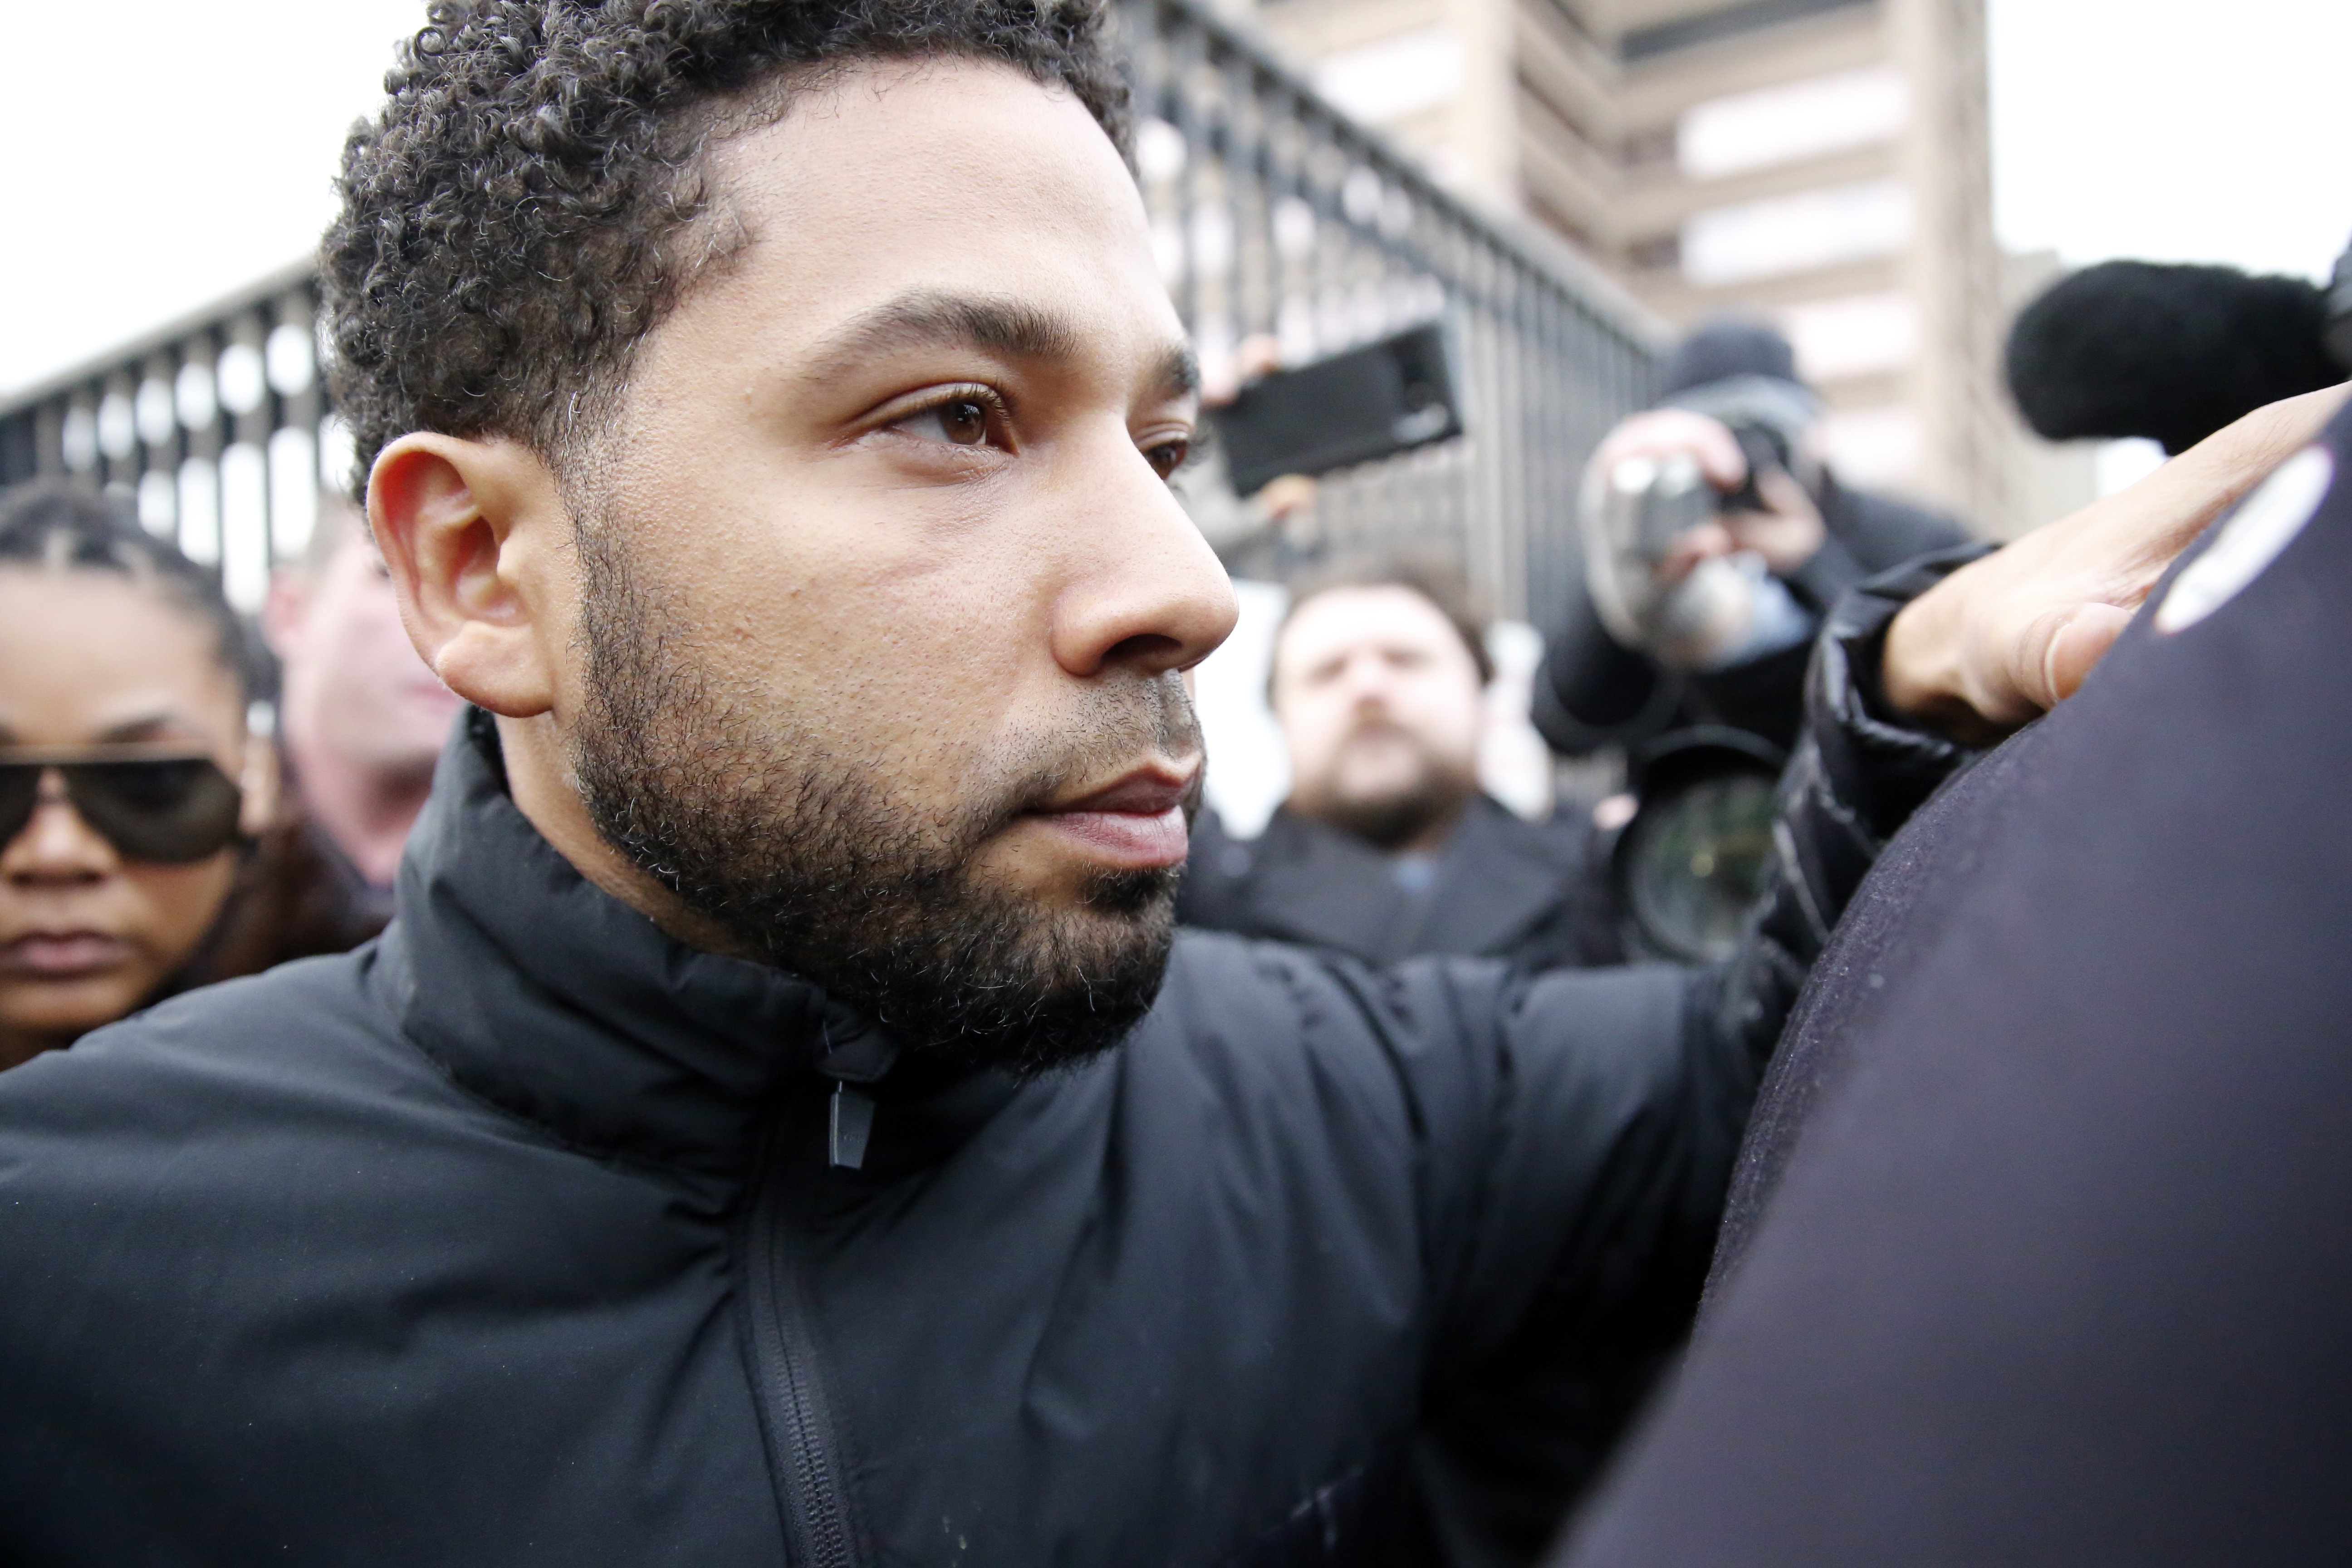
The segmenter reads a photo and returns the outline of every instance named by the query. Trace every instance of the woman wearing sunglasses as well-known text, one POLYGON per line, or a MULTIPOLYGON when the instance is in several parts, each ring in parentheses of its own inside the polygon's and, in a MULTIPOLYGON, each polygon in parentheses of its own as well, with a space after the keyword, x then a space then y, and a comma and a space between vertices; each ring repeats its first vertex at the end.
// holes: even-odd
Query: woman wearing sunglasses
POLYGON ((22 490, 0 503, 0 1069, 16 1066, 188 984, 237 883, 244 846, 268 818, 275 777, 268 743, 246 731, 251 679, 243 629, 210 576, 96 495, 54 486, 22 490))

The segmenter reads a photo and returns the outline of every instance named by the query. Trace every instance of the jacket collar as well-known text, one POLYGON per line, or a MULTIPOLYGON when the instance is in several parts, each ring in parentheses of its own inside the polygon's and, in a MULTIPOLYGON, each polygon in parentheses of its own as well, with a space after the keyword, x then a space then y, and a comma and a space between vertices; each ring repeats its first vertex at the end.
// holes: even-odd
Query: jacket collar
POLYGON ((543 1126, 583 1152, 655 1162, 709 1175, 741 1174, 776 1097, 797 1084, 819 1093, 831 1077, 860 1079, 888 1045, 869 1023, 814 984, 779 969, 689 948, 590 882, 525 819, 509 794, 493 721, 468 709, 439 761, 433 792, 407 845, 381 960, 402 1029, 469 1092, 543 1126))

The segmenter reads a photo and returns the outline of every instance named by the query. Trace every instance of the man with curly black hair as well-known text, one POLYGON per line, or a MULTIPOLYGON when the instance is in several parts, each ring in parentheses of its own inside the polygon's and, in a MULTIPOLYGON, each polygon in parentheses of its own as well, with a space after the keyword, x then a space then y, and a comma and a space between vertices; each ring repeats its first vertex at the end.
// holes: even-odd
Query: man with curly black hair
MULTIPOLYGON (((1085 226, 1080 274, 1113 256, 1126 100, 1090 3, 683 4, 441 5, 391 81, 392 109, 348 149, 342 213, 325 240, 338 389, 382 498, 404 515, 479 487, 471 455, 487 449, 553 530, 584 659, 562 724, 529 692, 457 687, 530 731, 504 745, 519 799, 544 798, 563 821, 551 837, 610 891, 650 884, 707 944, 822 976, 907 1046, 1038 1068, 1097 1048, 1139 1018, 1156 987, 1197 736, 1170 670, 1206 653, 1233 611, 1216 566, 1167 510, 1161 482, 1185 453, 1193 368, 1171 310, 1139 321, 961 285, 970 183, 996 173, 999 122, 1090 143, 1095 166, 1034 191, 1058 226, 1085 226), (1048 713, 997 692, 995 722, 951 742, 974 694, 940 677, 1039 580, 960 603, 945 588, 973 588, 967 497, 993 487, 1017 389, 909 374, 954 354, 1028 360, 1076 371, 1093 343, 1115 347, 1128 407, 1115 467, 1072 474, 1108 511, 1148 486, 1161 515, 1147 542, 1180 620, 1150 627, 1158 604, 1116 590, 1077 632, 1101 672, 1076 704, 1048 713), (749 662, 689 641, 779 630, 772 577, 740 571, 773 542, 812 553, 763 567, 806 574, 840 545, 814 514, 806 468, 733 469, 715 458, 749 449, 698 416, 690 449, 647 438, 647 390, 673 374, 708 392, 718 375, 759 430, 807 441, 793 458, 891 493, 892 559, 824 586, 827 615, 894 632, 909 657, 893 669, 850 638, 761 636, 769 652, 749 662), (774 166, 774 132, 819 136, 882 93, 898 133, 938 139, 887 184, 890 247, 842 247, 875 204, 872 185, 834 188, 835 165, 774 166), (1009 821, 1044 807, 1098 845, 1104 865, 1055 874, 1065 910, 1034 924, 1007 884, 1036 853, 1005 837, 993 868, 966 865, 1009 821), (679 355, 697 322, 656 334, 686 300, 732 299, 751 277, 765 328, 679 355), (951 59, 996 87, 987 102, 929 106, 951 59), (874 703, 912 722, 903 736, 846 731, 841 716, 874 703), (690 556, 666 561, 655 533, 679 523, 690 556), (787 323, 770 312, 855 281, 787 323), (753 595, 721 611, 715 593, 730 576, 753 595), (775 379, 783 329, 799 374, 775 379)), ((477 546, 394 523, 382 535, 397 574, 436 570, 410 552, 477 546)), ((428 653, 446 680, 486 657, 509 679, 513 661, 469 636, 428 653)), ((1052 434, 1077 451, 1104 432, 1092 422, 1052 434)), ((1072 302, 1100 290, 1084 275, 1059 279, 1072 302)))
POLYGON ((1960 754, 1905 713, 1986 729, 2019 722, 2072 688, 2178 539, 2104 513, 1972 567, 1926 569, 1832 620, 1783 826, 1797 849, 1749 945, 1722 972, 1598 971, 1526 980, 1469 960, 1389 971, 1171 928, 1202 756, 1181 678, 1231 627, 1231 587, 1165 486, 1196 418, 1192 370, 1120 149, 1121 103, 1095 0, 444 0, 391 78, 391 102, 352 142, 326 268, 341 395, 358 429, 369 510, 413 642, 471 709, 451 737, 378 942, 182 999, 0 1079, 0 1556, 13 1563, 1277 1564, 1528 1558, 1675 1342, 1702 1278, 1740 1125, 1802 967, 1878 841, 1960 754))

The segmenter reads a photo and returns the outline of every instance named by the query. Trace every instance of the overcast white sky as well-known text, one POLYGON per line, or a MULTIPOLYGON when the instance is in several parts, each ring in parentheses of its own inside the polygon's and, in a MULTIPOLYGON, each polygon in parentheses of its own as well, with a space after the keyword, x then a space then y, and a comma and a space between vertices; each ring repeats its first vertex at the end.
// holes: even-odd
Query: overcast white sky
MULTIPOLYGON (((42 379, 305 255, 331 211, 330 181, 344 129, 376 100, 392 41, 421 17, 420 0, 244 0, 233 8, 183 0, 115 0, 104 6, 11 4, 9 48, 0 79, 0 393, 42 379)), ((2336 0, 1992 0, 1997 222, 2012 249, 2056 248, 2069 263, 2121 256, 2208 260, 2319 276, 2352 234, 2352 127, 2342 72, 2352 57, 2352 4, 2336 0)))

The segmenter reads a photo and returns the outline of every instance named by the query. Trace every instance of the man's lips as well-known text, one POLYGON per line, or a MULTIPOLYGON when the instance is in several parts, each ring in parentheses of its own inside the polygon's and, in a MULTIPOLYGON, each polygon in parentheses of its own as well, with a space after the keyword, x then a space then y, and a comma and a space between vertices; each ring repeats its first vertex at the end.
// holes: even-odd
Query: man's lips
POLYGON ((1184 806, 1199 777, 1197 764, 1182 770, 1154 766, 1137 770, 1107 786, 1067 802, 1036 809, 1031 815, 1049 827, 1077 841, 1096 858, 1129 869, 1157 868, 1179 864, 1185 858, 1189 845, 1184 806))
POLYGON ((120 964, 129 956, 131 945, 118 938, 94 931, 34 931, 0 945, 0 972, 42 980, 69 980, 104 972, 120 964))

